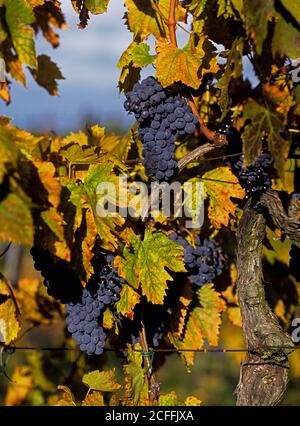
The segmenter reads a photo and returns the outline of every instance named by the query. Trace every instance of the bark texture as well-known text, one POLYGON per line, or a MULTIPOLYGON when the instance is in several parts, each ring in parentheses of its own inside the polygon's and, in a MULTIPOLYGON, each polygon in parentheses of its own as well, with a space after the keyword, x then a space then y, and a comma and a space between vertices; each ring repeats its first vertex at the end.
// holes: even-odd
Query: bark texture
MULTIPOLYGON (((265 234, 266 220, 263 214, 251 206, 250 200, 245 208, 239 224, 237 239, 238 243, 237 255, 238 275, 237 289, 243 324, 243 329, 246 346, 249 351, 246 357, 245 363, 241 366, 239 383, 236 390, 238 406, 248 406, 274 405, 279 402, 286 388, 288 380, 288 363, 287 356, 293 349, 293 343, 290 337, 281 327, 276 317, 271 310, 266 300, 262 272, 262 247, 265 234)), ((272 217, 277 218, 276 210, 280 208, 280 227, 292 232, 297 231, 290 222, 282 207, 279 197, 271 191, 264 200, 262 204, 269 209, 272 217)))

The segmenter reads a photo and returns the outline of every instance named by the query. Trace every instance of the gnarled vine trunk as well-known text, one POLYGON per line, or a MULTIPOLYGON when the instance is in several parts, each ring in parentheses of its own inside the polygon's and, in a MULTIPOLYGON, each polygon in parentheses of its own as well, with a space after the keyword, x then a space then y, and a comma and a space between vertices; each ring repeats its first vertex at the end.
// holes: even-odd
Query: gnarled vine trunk
MULTIPOLYGON (((265 234, 266 220, 263 214, 251 206, 250 200, 245 208, 244 212, 239 224, 237 239, 238 243, 237 255, 238 273, 237 289, 243 324, 244 337, 248 351, 245 361, 240 370, 240 377, 236 392, 237 396, 237 405, 243 406, 274 405, 279 402, 287 386, 289 366, 287 356, 293 349, 293 343, 290 337, 281 327, 276 317, 271 310, 266 300, 262 272, 262 245, 265 234)), ((278 194, 269 190, 261 201, 261 205, 268 209, 271 216, 277 219, 276 225, 285 231, 287 236, 292 228, 294 232, 291 237, 298 246, 299 230, 299 218, 286 215, 280 201, 278 194)))

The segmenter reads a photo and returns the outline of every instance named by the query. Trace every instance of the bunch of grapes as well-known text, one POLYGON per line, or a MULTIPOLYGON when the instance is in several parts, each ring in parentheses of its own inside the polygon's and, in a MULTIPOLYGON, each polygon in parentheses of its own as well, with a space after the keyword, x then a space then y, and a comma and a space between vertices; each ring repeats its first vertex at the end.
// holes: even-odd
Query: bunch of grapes
POLYGON ((66 261, 58 258, 52 255, 49 250, 47 250, 38 245, 34 245, 31 249, 30 252, 33 258, 35 269, 41 272, 41 274, 44 279, 44 284, 47 289, 47 293, 54 298, 64 304, 77 300, 81 297, 82 291, 82 287, 81 282, 74 270, 71 269, 66 261))
POLYGON ((190 281, 200 287, 214 280, 218 276, 222 274, 224 267, 224 263, 222 251, 220 247, 218 247, 214 240, 205 239, 202 241, 198 236, 195 241, 195 246, 189 245, 187 241, 183 237, 179 236, 175 233, 173 233, 168 237, 184 247, 184 258, 187 270, 188 270, 188 277, 190 281))
POLYGON ((224 122, 218 130, 218 133, 227 135, 228 147, 227 151, 229 155, 229 160, 225 163, 231 167, 232 167, 233 172, 239 179, 241 185, 245 190, 247 197, 252 196, 259 196, 264 192, 271 187, 270 170, 272 162, 271 156, 268 152, 264 152, 259 155, 254 162, 247 167, 243 167, 244 156, 242 155, 235 157, 234 155, 230 158, 231 154, 235 154, 242 151, 242 141, 239 133, 236 128, 232 126, 231 122, 224 122))
POLYGON ((115 302, 119 299, 119 293, 124 282, 117 274, 116 270, 112 266, 112 260, 111 256, 107 256, 104 262, 98 255, 93 259, 94 267, 94 273, 82 293, 81 300, 76 303, 71 303, 67 304, 67 311, 68 315, 66 320, 68 329, 80 347, 81 351, 85 352, 90 355, 94 354, 98 355, 102 354, 106 338, 106 334, 100 324, 100 320, 104 309, 109 306, 113 306, 115 302))
POLYGON ((127 112, 134 113, 135 117, 139 124, 139 137, 143 144, 143 163, 147 175, 155 178, 159 181, 168 181, 175 175, 177 167, 177 163, 174 156, 175 148, 176 135, 194 134, 198 120, 192 111, 185 98, 178 94, 173 94, 162 87, 154 77, 148 77, 140 83, 135 84, 132 91, 126 93, 126 100, 124 106, 127 112))
POLYGON ((247 167, 243 167, 243 162, 244 158, 242 156, 236 161, 232 164, 233 171, 238 177, 242 187, 245 189, 246 195, 247 197, 252 196, 259 196, 268 189, 271 188, 272 183, 270 177, 270 168, 272 161, 270 154, 266 152, 267 153, 261 153, 256 159, 256 160, 247 167))

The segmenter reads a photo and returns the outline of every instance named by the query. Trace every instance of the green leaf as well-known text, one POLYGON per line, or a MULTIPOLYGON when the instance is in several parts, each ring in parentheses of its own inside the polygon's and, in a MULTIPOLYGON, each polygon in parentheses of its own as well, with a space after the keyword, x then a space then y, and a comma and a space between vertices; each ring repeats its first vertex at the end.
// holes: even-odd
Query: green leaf
POLYGON ((172 391, 169 393, 164 395, 160 395, 159 398, 158 405, 161 406, 182 406, 183 404, 178 398, 177 394, 173 391, 172 391))
POLYGON ((115 377, 115 370, 102 371, 96 370, 84 375, 82 380, 85 385, 90 389, 98 391, 107 392, 113 392, 120 389, 121 385, 116 382, 115 377))
MULTIPOLYGON (((142 353, 139 351, 134 351, 130 345, 128 345, 128 353, 127 357, 128 363, 124 366, 125 378, 125 388, 126 396, 133 397, 134 404, 137 404, 138 402, 142 402, 148 399, 148 384, 146 375, 143 366, 143 362, 142 353)), ((134 347, 137 349, 141 349, 139 344, 134 347)))
POLYGON ((123 258, 118 257, 115 264, 118 268, 119 274, 121 276, 136 289, 141 285, 142 293, 147 297, 148 301, 157 304, 162 304, 166 293, 167 285, 167 281, 173 281, 172 277, 165 269, 175 272, 185 272, 183 260, 183 247, 170 240, 165 234, 157 232, 153 232, 149 229, 146 229, 144 238, 141 242, 136 236, 132 236, 131 241, 131 251, 126 248, 124 249, 123 258))
POLYGON ((292 0, 280 0, 281 4, 286 8, 298 23, 300 23, 300 4, 298 1, 292 0))
POLYGON ((250 101, 245 105, 243 113, 243 120, 251 120, 251 123, 247 125, 242 136, 244 145, 245 162, 248 164, 255 160, 261 151, 262 147, 262 139, 264 134, 266 135, 268 143, 269 150, 273 158, 275 167, 276 168, 280 178, 284 181, 284 166, 290 147, 290 142, 284 139, 281 134, 284 130, 284 124, 283 119, 266 108, 253 101, 250 101))
POLYGON ((208 0, 192 0, 187 3, 186 8, 194 17, 199 18, 203 12, 207 3, 208 0))
POLYGON ((133 319, 134 315, 134 309, 135 305, 139 303, 140 299, 140 297, 138 293, 134 290, 129 285, 125 284, 122 289, 120 293, 120 298, 116 304, 116 308, 122 315, 131 319, 133 319))
MULTIPOLYGON (((292 58, 296 58, 300 57, 300 34, 299 27, 295 28, 292 23, 287 22, 280 16, 276 23, 274 34, 272 42, 272 49, 274 57, 276 52, 283 56, 287 56, 292 58)), ((298 4, 299 10, 300 8, 300 4, 298 4)))
POLYGON ((268 22, 276 16, 276 12, 274 8, 274 4, 273 0, 245 0, 244 3, 247 30, 251 38, 255 43, 255 47, 258 54, 261 55, 263 46, 263 43, 266 38, 268 29, 268 22))
POLYGON ((220 106, 224 116, 228 112, 229 102, 229 85, 232 78, 237 78, 241 76, 243 69, 242 61, 243 51, 243 38, 237 38, 234 42, 231 49, 228 54, 225 69, 223 74, 216 85, 216 87, 221 89, 220 106))
POLYGON ((150 46, 144 43, 134 43, 131 53, 133 65, 136 67, 143 67, 147 66, 151 64, 155 61, 156 57, 155 55, 150 55, 150 46))
POLYGON ((97 188, 100 183, 111 183, 118 187, 118 177, 113 172, 113 162, 107 161, 103 164, 91 165, 83 183, 79 186, 73 183, 68 185, 68 189, 71 191, 70 200, 76 208, 75 227, 79 227, 81 223, 83 215, 83 210, 88 209, 92 212, 94 223, 96 226, 101 241, 102 247, 113 251, 117 246, 117 240, 114 231, 117 226, 121 226, 124 221, 119 215, 114 216, 100 217, 97 212, 97 203, 99 198, 97 194, 97 188))
POLYGON ((109 0, 85 0, 85 4, 88 10, 93 14, 102 14, 106 12, 107 12, 108 4, 109 4, 109 0))
POLYGON ((58 96, 58 85, 57 80, 65 80, 60 70, 57 65, 53 62, 49 56, 45 55, 39 55, 37 59, 38 63, 37 69, 30 69, 31 74, 32 74, 36 81, 41 87, 45 88, 50 95, 54 96, 58 96))
POLYGON ((119 80, 119 87, 121 91, 127 91, 131 89, 135 83, 139 80, 140 76, 140 69, 154 62, 156 57, 155 55, 150 55, 150 46, 144 43, 138 43, 133 41, 123 53, 119 60, 117 65, 120 70, 121 68, 121 74, 119 80))
POLYGON ((31 214, 30 206, 21 198, 17 194, 11 193, 0 202, 0 221, 1 225, 0 230, 0 240, 5 241, 11 241, 16 244, 23 244, 29 246, 31 246, 33 242, 33 220, 31 214))
POLYGON ((9 28, 13 44, 20 60, 24 63, 36 69, 37 64, 34 39, 34 33, 33 29, 26 26, 33 23, 35 19, 31 9, 24 0, 5 0, 6 12, 6 21, 9 28))
POLYGON ((1 183, 6 172, 8 166, 15 168, 17 163, 18 155, 18 151, 14 142, 13 136, 9 129, 4 126, 0 126, 0 183, 1 183))

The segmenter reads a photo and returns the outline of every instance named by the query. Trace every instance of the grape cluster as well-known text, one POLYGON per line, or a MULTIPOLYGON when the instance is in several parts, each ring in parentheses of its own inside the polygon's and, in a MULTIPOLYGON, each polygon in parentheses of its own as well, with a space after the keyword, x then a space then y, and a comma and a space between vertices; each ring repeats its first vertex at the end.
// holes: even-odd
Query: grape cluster
POLYGON ((187 103, 186 99, 179 94, 173 94, 162 87, 154 77, 148 77, 139 83, 135 84, 132 91, 126 93, 126 100, 124 104, 125 110, 134 114, 139 124, 138 135, 143 144, 143 163, 147 175, 161 181, 168 181, 175 175, 177 167, 177 163, 174 156, 175 148, 176 135, 194 134, 198 120, 187 103))
POLYGON ((221 125, 217 132, 227 136, 228 146, 227 150, 229 157, 225 164, 231 167, 234 173, 239 179, 241 185, 245 190, 247 199, 250 196, 258 196, 271 187, 270 170, 272 162, 271 156, 268 152, 264 152, 259 155, 254 162, 247 167, 243 167, 244 156, 242 155, 236 157, 234 156, 230 157, 231 154, 235 154, 242 151, 242 140, 239 133, 236 128, 232 126, 231 122, 227 121, 221 125))
POLYGON ((266 152, 267 153, 261 153, 256 159, 256 160, 247 167, 243 167, 243 162, 244 158, 242 156, 236 161, 232 164, 233 171, 238 177, 242 187, 245 189, 246 195, 247 197, 252 196, 259 196, 264 192, 271 187, 270 171, 270 167, 272 163, 270 154, 266 152))
POLYGON ((35 270, 42 272, 41 274, 44 279, 44 284, 47 289, 47 293, 62 303, 67 303, 78 300, 81 297, 82 289, 81 281, 73 270, 69 266, 67 262, 54 256, 47 250, 38 245, 34 245, 31 249, 30 252, 33 258, 35 270))
POLYGON ((218 276, 222 274, 224 267, 224 262, 221 248, 217 246, 214 240, 205 239, 202 241, 198 236, 195 241, 195 246, 189 245, 187 241, 183 237, 179 236, 175 233, 172 233, 169 238, 184 247, 184 259, 188 273, 188 277, 190 281, 200 287, 214 280, 218 276))
POLYGON ((116 270, 111 266, 112 260, 108 255, 104 263, 100 256, 96 256, 93 261, 94 265, 94 273, 82 293, 81 300, 76 303, 71 303, 67 304, 67 311, 68 315, 66 319, 68 330, 76 341, 80 347, 81 351, 85 352, 90 355, 94 354, 98 355, 102 354, 106 338, 106 335, 99 323, 104 307, 113 305, 119 298, 119 293, 124 282, 117 274, 116 270))

